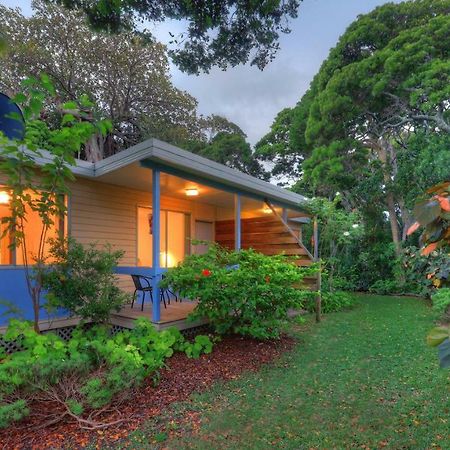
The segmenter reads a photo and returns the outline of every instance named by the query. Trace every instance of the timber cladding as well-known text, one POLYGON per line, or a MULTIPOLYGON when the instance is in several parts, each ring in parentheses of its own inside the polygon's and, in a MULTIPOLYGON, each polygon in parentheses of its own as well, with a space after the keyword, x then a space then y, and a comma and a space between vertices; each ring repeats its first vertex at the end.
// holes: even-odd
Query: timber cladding
MULTIPOLYGON (((275 255, 283 253, 288 256, 296 256, 294 263, 299 266, 310 266, 313 262, 303 247, 300 246, 298 241, 278 218, 272 216, 268 216, 241 219, 241 248, 246 249, 251 248, 266 255, 275 255)), ((215 223, 215 239, 217 243, 229 249, 233 249, 235 245, 235 220, 222 220, 215 223)), ((317 279, 314 277, 304 279, 304 284, 313 289, 316 289, 317 279)), ((299 232, 299 228, 294 228, 293 232, 299 232)))

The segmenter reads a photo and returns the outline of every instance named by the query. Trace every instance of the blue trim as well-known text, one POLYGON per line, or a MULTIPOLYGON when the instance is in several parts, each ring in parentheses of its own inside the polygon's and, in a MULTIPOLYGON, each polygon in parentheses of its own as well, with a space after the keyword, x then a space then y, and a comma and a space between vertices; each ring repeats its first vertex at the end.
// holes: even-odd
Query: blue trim
POLYGON ((145 159, 139 162, 142 167, 165 173, 194 182, 233 194, 241 194, 248 198, 252 198, 259 201, 265 201, 269 198, 272 203, 278 206, 300 211, 304 211, 300 205, 297 206, 271 199, 269 196, 262 196, 249 192, 203 177, 178 169, 158 163, 148 159, 145 159))
POLYGON ((235 250, 240 250, 241 248, 241 230, 242 226, 241 221, 241 198, 240 194, 236 194, 235 197, 235 250))
POLYGON ((157 169, 153 169, 152 174, 152 263, 154 275, 152 279, 153 298, 152 311, 152 322, 160 322, 160 291, 159 284, 161 271, 160 264, 160 218, 161 214, 160 199, 160 171, 157 169))
MULTIPOLYGON (((27 288, 26 277, 26 272, 23 266, 19 267, 7 266, 9 267, 0 267, 0 300, 4 303, 0 303, 0 326, 6 326, 11 318, 23 318, 27 320, 34 320, 34 316, 31 298, 27 288), (20 316, 13 314, 6 316, 6 312, 10 309, 9 306, 12 306, 20 311, 20 316)), ((67 317, 68 315, 67 311, 62 310, 56 311, 50 314, 41 307, 40 312, 40 320, 51 320, 56 318, 67 317)), ((41 299, 41 304, 45 304, 45 299, 41 299)))

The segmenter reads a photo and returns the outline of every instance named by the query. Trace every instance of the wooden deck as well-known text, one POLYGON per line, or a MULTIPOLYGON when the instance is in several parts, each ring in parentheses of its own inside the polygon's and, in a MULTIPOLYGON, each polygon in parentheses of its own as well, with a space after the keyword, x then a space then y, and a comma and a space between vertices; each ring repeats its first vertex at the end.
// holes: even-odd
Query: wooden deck
MULTIPOLYGON (((158 330, 160 330, 173 326, 181 330, 192 328, 206 324, 207 320, 188 321, 187 317, 195 308, 198 302, 184 300, 181 302, 170 301, 172 303, 165 308, 161 304, 161 320, 158 322, 152 322, 158 330)), ((135 304, 133 309, 130 305, 126 305, 120 312, 111 314, 111 322, 115 325, 119 325, 128 328, 133 328, 135 320, 140 317, 147 317, 150 321, 152 316, 151 304, 144 305, 144 309, 142 312, 140 305, 135 304)))

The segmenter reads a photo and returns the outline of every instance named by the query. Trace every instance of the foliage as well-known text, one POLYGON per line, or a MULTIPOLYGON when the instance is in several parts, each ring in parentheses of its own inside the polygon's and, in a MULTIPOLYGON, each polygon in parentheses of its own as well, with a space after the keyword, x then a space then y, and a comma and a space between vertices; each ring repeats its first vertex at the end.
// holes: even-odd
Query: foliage
MULTIPOLYGON (((83 13, 66 10, 39 0, 33 2, 33 15, 27 18, 16 9, 10 9, 0 5, 0 18, 2 29, 9 42, 9 49, 2 60, 2 69, 0 79, 0 91, 16 94, 20 88, 20 81, 29 75, 38 77, 42 71, 46 72, 54 84, 59 103, 72 101, 85 94, 95 103, 95 114, 112 122, 112 129, 103 136, 98 132, 84 145, 83 158, 94 161, 136 144, 149 137, 154 137, 178 144, 190 139, 200 138, 200 125, 196 110, 197 101, 186 93, 174 87, 170 79, 168 58, 164 46, 154 41, 129 33, 114 35, 93 32, 89 27, 83 13)), ((55 100, 50 100, 46 105, 43 120, 54 126, 62 112, 55 100)), ((86 114, 83 118, 89 125, 96 115, 86 114)))
POLYGON ((429 333, 427 337, 427 342, 429 346, 438 348, 438 354, 441 368, 450 368, 450 326, 440 326, 432 329, 429 333))
MULTIPOLYGON (((315 198, 310 200, 306 206, 308 211, 312 216, 317 217, 320 232, 319 247, 319 253, 321 257, 325 262, 324 266, 327 272, 327 283, 330 289, 333 290, 333 280, 336 275, 341 278, 346 278, 350 281, 348 276, 343 271, 343 260, 349 257, 354 258, 350 254, 349 250, 355 245, 361 241, 364 233, 364 228, 362 224, 360 215, 356 212, 347 213, 341 204, 342 197, 338 192, 333 201, 330 201, 324 198, 315 198)), ((311 226, 305 230, 305 243, 312 232, 311 226)))
POLYGON ((39 335, 25 322, 12 321, 4 337, 5 340, 15 340, 22 345, 23 350, 6 356, 0 364, 0 411, 1 425, 6 426, 14 420, 19 420, 33 410, 33 400, 39 399, 54 402, 55 406, 49 413, 49 420, 54 423, 68 417, 75 421, 83 428, 103 428, 108 425, 97 419, 102 408, 113 407, 120 404, 129 394, 130 389, 141 384, 143 380, 162 367, 166 359, 173 355, 174 351, 186 349, 189 357, 196 357, 205 352, 211 352, 212 344, 207 336, 198 336, 194 344, 187 343, 177 329, 168 329, 158 333, 146 318, 138 318, 134 329, 122 331, 112 336, 108 328, 103 326, 95 326, 89 329, 77 328, 70 340, 66 341, 51 333, 39 335))
POLYGON ((269 257, 252 250, 231 251, 211 244, 207 253, 200 255, 190 255, 177 267, 169 270, 161 284, 179 292, 184 297, 198 300, 198 305, 194 311, 192 318, 206 317, 219 334, 231 332, 251 336, 260 339, 278 338, 287 317, 287 313, 290 308, 299 308, 312 293, 298 288, 304 276, 311 273, 313 269, 298 268, 282 255, 269 257))
POLYGON ((47 0, 52 3, 62 4, 69 8, 77 8, 84 11, 95 29, 117 32, 137 28, 143 20, 155 23, 167 20, 187 21, 187 31, 178 36, 171 34, 176 48, 171 51, 171 56, 180 69, 189 73, 197 73, 201 70, 208 71, 215 65, 223 69, 229 66, 234 66, 248 62, 262 69, 267 63, 273 59, 279 47, 278 41, 280 33, 288 33, 289 29, 287 25, 288 19, 297 17, 297 11, 301 0, 289 0, 281 2, 246 2, 217 0, 213 2, 187 2, 183 1, 169 2, 160 0, 149 3, 126 0, 119 2, 61 0, 47 0))
POLYGON ((439 184, 427 190, 428 197, 418 201, 414 209, 414 215, 416 222, 409 228, 408 234, 412 233, 420 227, 424 228, 421 237, 421 241, 424 246, 421 254, 427 255, 441 247, 445 248, 450 246, 450 180, 439 184))
POLYGON ((417 247, 408 247, 404 249, 402 261, 402 267, 406 276, 406 282, 410 285, 419 287, 417 292, 429 296, 435 288, 441 288, 450 284, 450 255, 442 250, 434 251, 427 255, 423 255, 417 247))
POLYGON ((113 251, 109 245, 99 249, 95 244, 84 246, 70 238, 66 239, 51 240, 50 257, 52 262, 46 268, 42 278, 43 287, 46 291, 45 296, 47 300, 46 308, 50 310, 62 308, 71 314, 95 323, 107 323, 112 311, 119 311, 128 298, 127 294, 123 292, 117 287, 114 272, 124 251, 113 251))
MULTIPOLYGON (((329 291, 327 290, 321 290, 321 312, 325 314, 332 313, 344 310, 347 310, 355 306, 355 297, 351 294, 347 292, 338 290, 329 291)), ((310 302, 305 305, 307 309, 311 312, 313 312, 315 308, 314 302, 310 302)))
POLYGON ((283 178, 288 178, 288 181, 297 181, 300 175, 301 162, 304 160, 303 155, 293 151, 291 144, 291 133, 293 110, 290 108, 286 108, 279 112, 271 126, 270 132, 263 137, 255 146, 255 154, 259 160, 271 165, 270 175, 276 178, 282 183, 283 178))
POLYGON ((433 310, 437 312, 439 316, 445 319, 450 319, 450 288, 441 288, 436 291, 432 296, 433 310))
MULTIPOLYGON (((312 82, 310 88, 289 114, 288 124, 283 128, 283 113, 276 120, 271 131, 261 142, 269 141, 268 155, 273 150, 272 158, 300 160, 298 189, 312 188, 314 194, 332 198, 335 191, 341 191, 346 211, 358 210, 367 222, 376 220, 376 227, 390 234, 397 256, 401 253, 401 242, 406 241, 406 231, 413 221, 411 214, 412 198, 417 189, 411 186, 411 178, 419 186, 440 182, 448 173, 449 155, 448 151, 449 111, 448 107, 449 21, 449 1, 422 0, 385 4, 355 20, 337 42, 312 82), (280 128, 284 132, 272 133, 280 128)), ((286 166, 288 177, 291 168, 286 166)))
POLYGON ((373 293, 384 295, 393 294, 397 294, 402 292, 402 287, 394 280, 382 280, 378 280, 370 286, 369 291, 373 293))
POLYGON ((244 135, 240 133, 231 131, 219 131, 209 142, 201 141, 190 142, 186 148, 191 151, 209 159, 241 171, 241 172, 263 179, 267 180, 268 175, 261 164, 256 158, 252 150, 250 145, 246 140, 244 135))
MULTIPOLYGON (((13 237, 12 247, 21 250, 26 273, 27 284, 33 306, 35 328, 38 329, 40 298, 42 287, 41 277, 45 260, 45 246, 49 232, 66 214, 65 198, 68 193, 68 181, 74 178, 68 166, 74 164, 74 156, 85 142, 96 132, 102 133, 109 129, 109 123, 101 121, 89 123, 76 118, 73 114, 63 114, 59 127, 50 133, 47 150, 51 153, 48 159, 38 167, 36 160, 42 157, 41 151, 26 135, 23 141, 11 141, 0 135, 0 170, 6 178, 4 183, 12 198, 10 205, 10 216, 2 218, 5 225, 4 233, 0 238, 4 238, 8 235, 13 237), (27 221, 27 211, 36 212, 41 220, 41 230, 38 249, 31 262, 27 249, 29 245, 28 238, 25 232, 25 225, 27 221), (40 176, 35 177, 37 168, 40 176)), ((24 91, 17 94, 13 100, 20 105, 26 123, 32 123, 40 118, 44 105, 48 98, 55 94, 54 88, 47 75, 42 75, 40 79, 32 78, 25 79, 22 84, 24 91)), ((73 110, 77 107, 76 101, 64 107, 73 110)))
POLYGON ((199 449, 206 442, 208 448, 241 449, 262 449, 271 447, 290 449, 345 449, 356 446, 374 449, 426 449, 433 446, 447 448, 448 424, 448 411, 442 404, 447 404, 450 384, 448 372, 439 370, 432 350, 426 347, 423 337, 433 318, 432 312, 421 300, 409 298, 370 296, 356 296, 359 307, 348 312, 329 315, 319 327, 293 327, 292 332, 300 342, 278 363, 255 373, 250 373, 226 384, 218 383, 211 389, 171 409, 167 419, 154 430, 150 429, 152 422, 138 428, 143 432, 131 444, 128 437, 122 446, 126 448, 152 448, 155 432, 167 431, 170 437, 164 446, 168 448, 188 448, 199 449), (172 433, 170 419, 180 410, 182 419, 193 413, 199 417, 200 426, 190 431, 184 427, 172 433))

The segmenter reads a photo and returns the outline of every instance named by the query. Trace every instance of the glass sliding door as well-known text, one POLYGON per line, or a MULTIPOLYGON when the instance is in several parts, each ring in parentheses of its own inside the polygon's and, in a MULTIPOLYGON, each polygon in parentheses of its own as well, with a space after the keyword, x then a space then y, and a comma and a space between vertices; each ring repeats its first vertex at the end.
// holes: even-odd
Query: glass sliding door
MULTIPOLYGON (((187 252, 187 241, 189 237, 189 215, 184 213, 161 210, 161 217, 160 221, 161 225, 160 236, 160 266, 165 268, 169 267, 173 267, 183 260, 187 252)), ((152 267, 152 221, 152 209, 145 207, 138 207, 137 218, 137 266, 152 267)))

